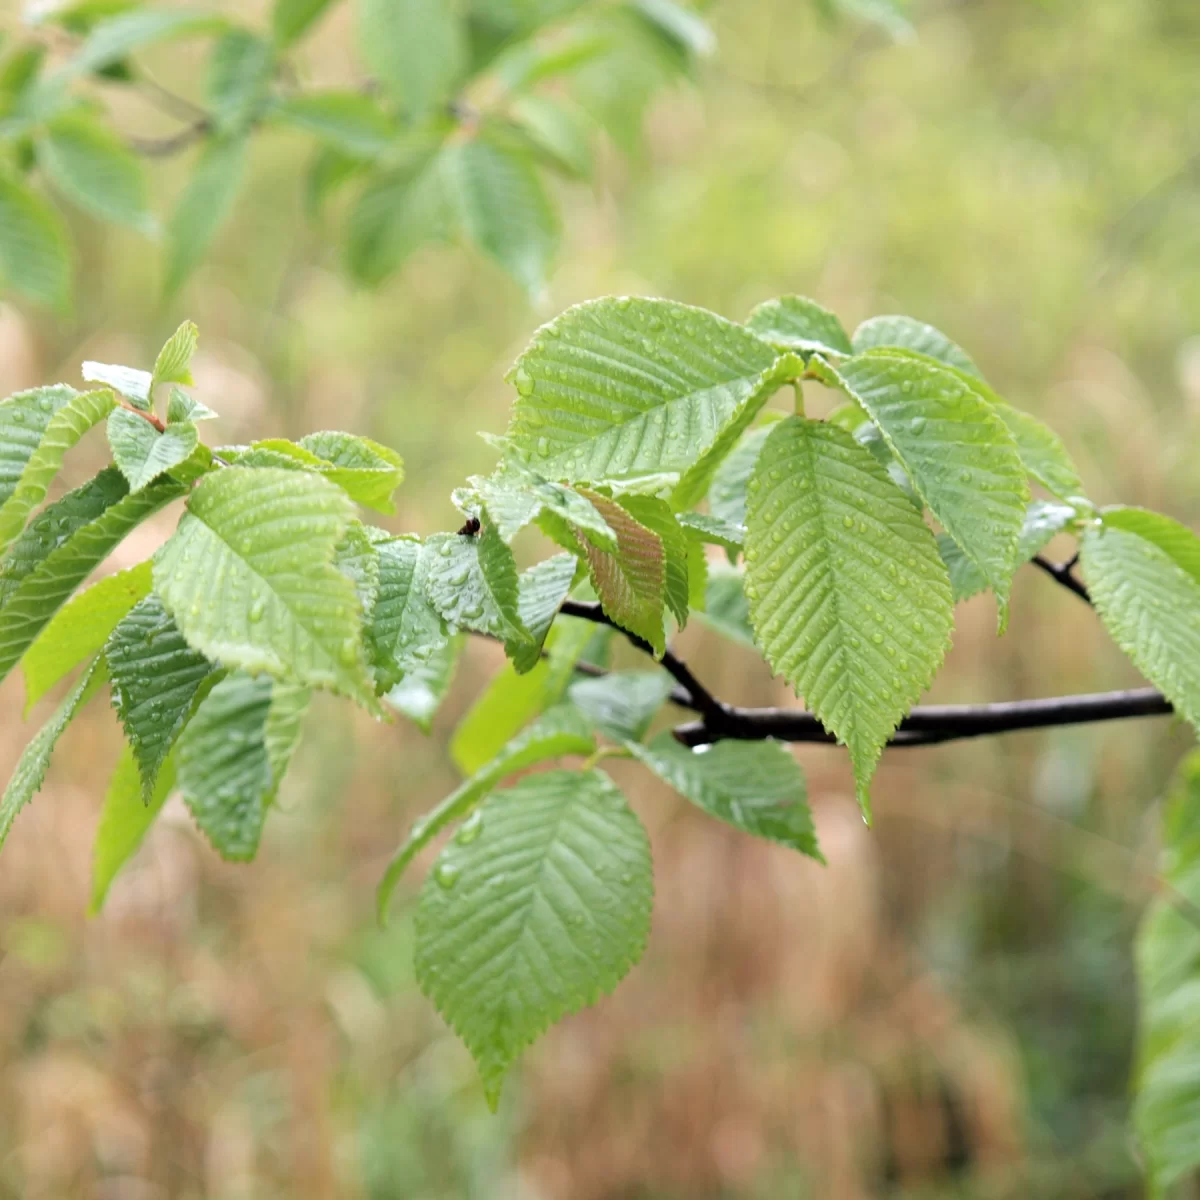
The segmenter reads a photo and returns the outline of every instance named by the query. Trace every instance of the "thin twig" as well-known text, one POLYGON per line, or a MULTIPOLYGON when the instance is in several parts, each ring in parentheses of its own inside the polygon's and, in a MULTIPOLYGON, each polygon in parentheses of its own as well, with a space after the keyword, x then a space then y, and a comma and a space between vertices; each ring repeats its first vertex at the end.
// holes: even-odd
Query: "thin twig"
POLYGON ((204 117, 183 128, 176 133, 163 138, 153 139, 128 136, 127 141, 134 151, 146 157, 168 157, 181 151, 208 135, 213 125, 208 117, 204 117))
POLYGON ((1093 603, 1086 587, 1073 573, 1073 569, 1078 559, 1077 555, 1067 562, 1056 564, 1039 555, 1030 561, 1056 582, 1089 604, 1093 603))

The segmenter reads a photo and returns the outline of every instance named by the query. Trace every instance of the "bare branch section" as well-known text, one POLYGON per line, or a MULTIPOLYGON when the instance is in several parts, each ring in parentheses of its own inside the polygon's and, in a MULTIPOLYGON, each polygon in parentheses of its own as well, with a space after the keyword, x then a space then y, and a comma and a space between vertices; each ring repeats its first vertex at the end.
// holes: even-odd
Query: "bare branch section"
MULTIPOLYGON (((889 746, 914 747, 1018 731, 1173 714, 1173 706, 1162 693, 1152 688, 985 704, 919 706, 910 711, 889 742, 889 746)), ((682 744, 695 747, 727 740, 756 741, 770 739, 794 743, 834 744, 835 739, 810 712, 788 708, 745 708, 728 705, 713 696, 682 660, 669 650, 660 662, 678 684, 670 696, 671 703, 698 713, 700 720, 678 726, 673 734, 682 744)), ((616 628, 639 650, 652 655, 650 644, 616 625, 597 603, 566 601, 559 610, 565 615, 616 628)), ((1073 574, 1074 561, 1058 565, 1039 558, 1035 564, 1063 587, 1090 603, 1086 588, 1073 574)))

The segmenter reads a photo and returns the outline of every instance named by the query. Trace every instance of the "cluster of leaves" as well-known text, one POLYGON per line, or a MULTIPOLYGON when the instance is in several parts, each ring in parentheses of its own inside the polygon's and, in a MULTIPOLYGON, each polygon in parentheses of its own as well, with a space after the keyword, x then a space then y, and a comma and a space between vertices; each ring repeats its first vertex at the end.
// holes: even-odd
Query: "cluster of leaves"
POLYGON ((658 90, 692 73, 696 59, 712 50, 712 34, 698 14, 671 0, 355 0, 359 50, 368 78, 349 87, 310 89, 299 86, 293 52, 327 15, 337 0, 275 0, 267 31, 215 13, 122 0, 68 0, 28 6, 29 35, 0 59, 0 271, 7 286, 42 303, 63 306, 70 296, 71 272, 66 225, 37 184, 39 176, 60 196, 91 216, 155 234, 144 157, 200 145, 189 183, 166 223, 166 287, 175 290, 199 263, 233 207, 254 132, 269 128, 297 130, 316 143, 305 191, 314 214, 343 186, 358 188, 345 220, 345 262, 357 281, 377 284, 423 243, 461 238, 474 245, 533 293, 541 288, 557 245, 559 216, 545 181, 548 173, 578 180, 591 176, 596 135, 603 130, 626 148, 637 141, 646 107, 658 90), (204 39, 208 54, 203 97, 194 102, 165 92, 137 60, 145 51, 183 39, 204 39), (168 108, 184 124, 162 140, 125 139, 114 130, 103 103, 113 88, 135 89, 168 108))
POLYGON ((933 328, 906 317, 873 317, 849 335, 832 313, 799 296, 764 303, 742 324, 664 299, 606 299, 574 307, 539 331, 508 376, 517 394, 496 469, 454 493, 464 529, 417 539, 362 523, 355 504, 387 512, 402 469, 393 451, 342 432, 208 450, 196 427, 211 412, 184 392, 196 331, 182 326, 149 372, 86 363, 95 391, 43 387, 0 403, 0 678, 23 660, 30 704, 77 667, 78 681, 27 750, 0 804, 0 839, 41 782, 57 736, 106 679, 129 745, 107 793, 96 849, 95 905, 174 787, 219 853, 239 860, 253 856, 314 688, 331 690, 380 715, 390 709, 429 726, 468 632, 501 642, 509 661, 465 718, 451 745, 465 782, 411 830, 379 886, 381 917, 403 870, 440 835, 456 826, 420 892, 416 952, 419 983, 472 1050, 493 1103, 512 1060, 548 1024, 611 989, 643 952, 653 889, 647 835, 601 763, 632 758, 718 820, 819 859, 800 766, 776 741, 721 739, 720 706, 667 649, 669 631, 696 615, 758 651, 848 752, 864 814, 869 817, 869 784, 882 750, 944 659, 958 600, 990 588, 1004 620, 1014 573, 1058 533, 1074 533, 1096 609, 1116 640, 1189 722, 1200 727, 1200 539, 1170 518, 1136 508, 1095 509, 1057 436, 993 392, 965 352, 933 328), (179 526, 151 561, 71 594, 128 530, 178 496, 187 500, 179 526), (36 513, 68 447, 104 418, 115 465, 36 513), (713 718, 710 744, 693 751, 651 725, 671 702, 713 718), (651 658, 648 670, 609 671, 605 638, 618 630, 651 658), (560 551, 521 571, 511 545, 532 526, 560 551), (829 388, 837 402, 826 420, 805 415, 805 389, 829 388), (565 759, 578 763, 498 786, 536 764, 565 759), (766 407, 774 396, 795 397, 791 413, 766 407))

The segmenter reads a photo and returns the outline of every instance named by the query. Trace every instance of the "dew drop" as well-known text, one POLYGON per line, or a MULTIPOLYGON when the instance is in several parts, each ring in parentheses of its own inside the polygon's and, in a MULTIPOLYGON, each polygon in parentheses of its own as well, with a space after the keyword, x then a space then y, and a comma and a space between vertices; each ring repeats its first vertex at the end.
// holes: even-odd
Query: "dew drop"
POLYGON ((358 654, 358 647, 355 638, 346 638, 343 641, 339 650, 339 660, 343 666, 350 667, 354 665, 357 660, 358 654))
POLYGON ((536 449, 539 456, 546 457, 549 453, 549 444, 548 439, 544 437, 540 437, 536 444, 536 449))
POLYGON ((461 868, 456 864, 448 861, 438 863, 434 870, 434 879, 441 888, 448 891, 456 885, 461 875, 461 868))
POLYGON ((265 608, 264 601, 260 598, 254 600, 248 612, 248 618, 251 623, 257 623, 261 621, 263 617, 265 608))
POLYGON ((452 552, 450 542, 443 542, 439 547, 438 554, 444 558, 449 558, 452 552))
POLYGON ((927 423, 926 418, 922 417, 915 417, 910 424, 910 429, 913 435, 920 436, 925 430, 927 423))
POLYGON ((843 525, 847 528, 853 529, 855 523, 853 518, 849 515, 843 516, 843 525))
POLYGON ((911 380, 904 380, 901 384, 901 391, 906 394, 911 393, 913 386, 911 380))
POLYGON ((483 816, 481 810, 477 810, 470 815, 457 832, 455 839, 460 845, 469 845, 477 839, 482 831, 483 825, 483 816))
POLYGON ((874 644, 881 645, 884 640, 883 634, 880 632, 874 632, 871 639, 874 644))
POLYGON ((517 369, 514 378, 514 384, 518 394, 526 398, 532 394, 534 389, 533 380, 526 368, 522 366, 517 369))

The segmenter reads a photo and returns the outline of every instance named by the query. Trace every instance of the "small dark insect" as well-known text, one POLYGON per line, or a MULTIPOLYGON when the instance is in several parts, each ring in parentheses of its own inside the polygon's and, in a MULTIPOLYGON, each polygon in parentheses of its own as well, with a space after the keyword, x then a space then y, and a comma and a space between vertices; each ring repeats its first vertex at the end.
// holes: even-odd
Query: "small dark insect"
POLYGON ((481 526, 480 521, 476 516, 471 516, 466 521, 462 527, 457 533, 461 536, 474 537, 480 532, 481 526))

